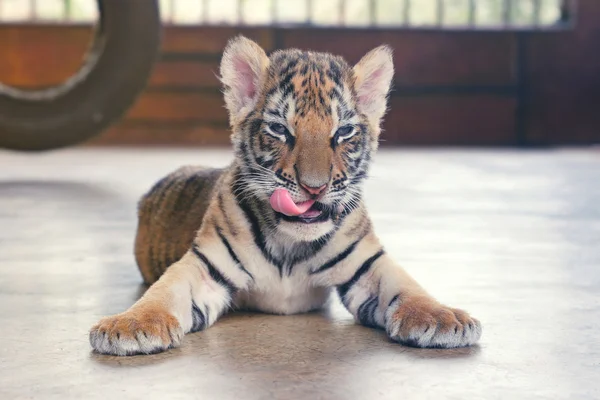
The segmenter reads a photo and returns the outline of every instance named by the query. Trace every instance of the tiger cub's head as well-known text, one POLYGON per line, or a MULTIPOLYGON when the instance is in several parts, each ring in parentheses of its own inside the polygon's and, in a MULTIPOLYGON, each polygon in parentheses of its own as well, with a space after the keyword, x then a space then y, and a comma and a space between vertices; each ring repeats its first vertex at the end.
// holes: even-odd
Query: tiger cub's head
POLYGON ((271 205, 279 222, 278 227, 282 232, 304 240, 314 240, 332 231, 343 217, 360 203, 362 182, 366 176, 371 157, 377 147, 381 121, 386 109, 387 97, 393 75, 392 51, 384 45, 367 53, 355 66, 350 66, 340 57, 324 53, 308 52, 295 49, 281 50, 267 56, 262 48, 248 38, 238 37, 230 41, 224 53, 220 70, 226 103, 233 132, 232 139, 241 171, 238 195, 244 197, 250 195, 271 205))

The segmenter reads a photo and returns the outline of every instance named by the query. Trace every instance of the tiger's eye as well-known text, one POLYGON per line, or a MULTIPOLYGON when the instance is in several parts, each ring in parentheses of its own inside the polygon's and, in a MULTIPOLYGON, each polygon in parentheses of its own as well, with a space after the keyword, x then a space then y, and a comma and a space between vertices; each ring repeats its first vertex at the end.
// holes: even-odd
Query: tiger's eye
POLYGON ((335 139, 334 139, 336 143, 340 143, 353 137, 356 132, 355 127, 352 125, 346 125, 339 128, 338 129, 335 134, 335 139))
POLYGON ((279 123, 270 123, 269 125, 269 129, 275 133, 279 134, 284 135, 288 132, 287 128, 283 125, 279 123))
POLYGON ((349 125, 348 126, 344 126, 339 128, 336 133, 337 136, 343 137, 348 135, 353 132, 354 127, 349 125))

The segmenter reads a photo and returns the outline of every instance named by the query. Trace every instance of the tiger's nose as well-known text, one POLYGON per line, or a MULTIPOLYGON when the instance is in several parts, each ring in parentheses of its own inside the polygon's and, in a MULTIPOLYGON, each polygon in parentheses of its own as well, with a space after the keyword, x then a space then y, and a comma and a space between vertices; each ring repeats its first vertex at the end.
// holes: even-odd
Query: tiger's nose
POLYGON ((301 183, 301 186, 310 194, 314 196, 318 196, 319 195, 326 189, 327 185, 328 184, 324 184, 318 187, 315 187, 309 186, 303 183, 301 183))

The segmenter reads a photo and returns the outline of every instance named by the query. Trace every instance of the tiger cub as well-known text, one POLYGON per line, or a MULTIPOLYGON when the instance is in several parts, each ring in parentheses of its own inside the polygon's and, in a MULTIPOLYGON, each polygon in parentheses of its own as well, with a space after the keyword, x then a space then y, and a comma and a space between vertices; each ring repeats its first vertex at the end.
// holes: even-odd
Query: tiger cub
POLYGON ((392 340, 415 347, 451 348, 472 345, 480 339, 482 325, 466 312, 440 304, 388 256, 374 232, 362 196, 362 187, 377 145, 393 73, 392 52, 386 45, 373 49, 351 68, 340 56, 291 49, 278 51, 269 56, 254 41, 238 36, 228 43, 219 68, 230 121, 235 158, 230 166, 222 170, 186 166, 160 181, 140 201, 136 256, 146 283, 153 283, 142 298, 124 313, 102 319, 91 329, 89 337, 92 348, 101 353, 119 355, 155 353, 180 345, 184 334, 206 329, 229 309, 250 309, 279 314, 299 313, 320 308, 334 289, 356 321, 366 326, 384 329, 392 340))

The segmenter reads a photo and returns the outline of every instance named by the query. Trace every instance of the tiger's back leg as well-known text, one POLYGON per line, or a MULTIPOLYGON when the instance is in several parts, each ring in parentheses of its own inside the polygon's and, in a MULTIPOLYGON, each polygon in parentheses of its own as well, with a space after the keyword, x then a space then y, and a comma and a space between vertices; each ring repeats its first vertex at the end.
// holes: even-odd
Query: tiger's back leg
POLYGON ((217 181, 222 174, 224 170, 195 166, 185 166, 168 175, 155 184, 140 200, 138 206, 138 224, 135 242, 135 255, 137 263, 146 284, 152 284, 162 275, 169 266, 180 259, 189 248, 197 231, 200 227, 217 181))

